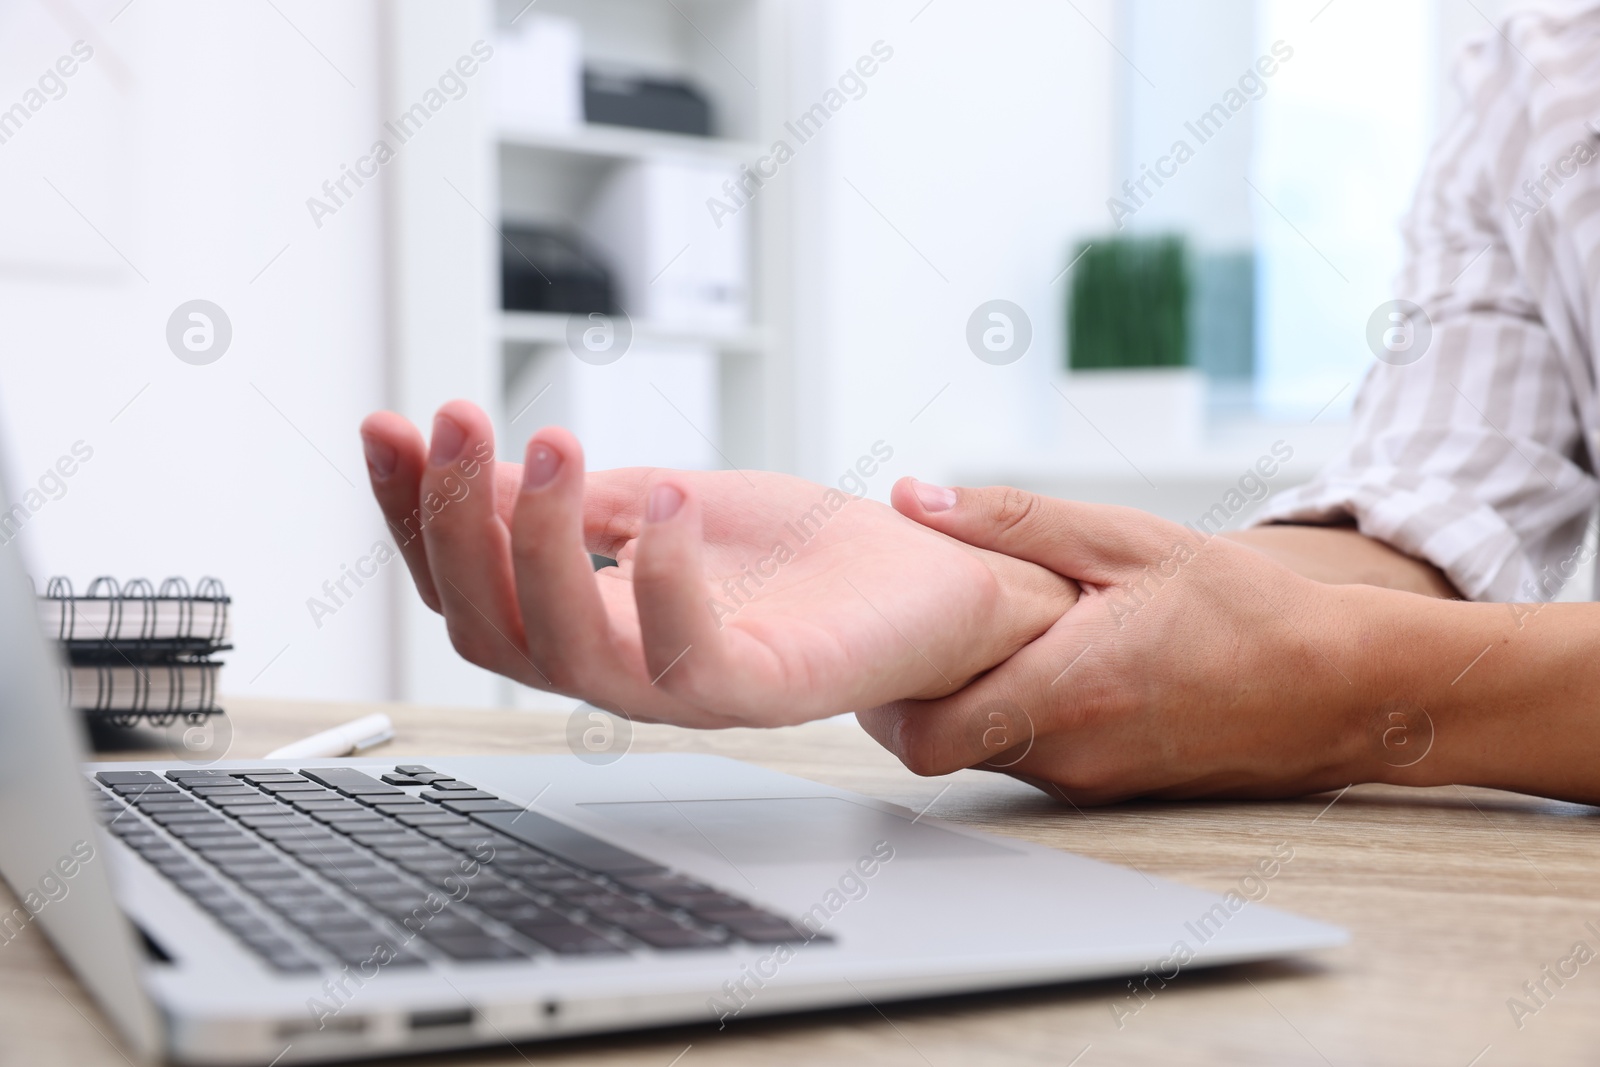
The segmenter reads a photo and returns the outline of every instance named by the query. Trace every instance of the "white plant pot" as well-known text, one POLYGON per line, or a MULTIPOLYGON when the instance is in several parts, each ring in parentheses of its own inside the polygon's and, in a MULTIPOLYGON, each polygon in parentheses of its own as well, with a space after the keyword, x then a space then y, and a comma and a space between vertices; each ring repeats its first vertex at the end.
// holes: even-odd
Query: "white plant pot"
POLYGON ((1103 458, 1108 449, 1113 459, 1119 451, 1129 458, 1165 458, 1192 453, 1202 445, 1206 381, 1199 369, 1183 367, 1072 371, 1057 383, 1071 404, 1064 406, 1061 423, 1062 439, 1069 455, 1103 458))

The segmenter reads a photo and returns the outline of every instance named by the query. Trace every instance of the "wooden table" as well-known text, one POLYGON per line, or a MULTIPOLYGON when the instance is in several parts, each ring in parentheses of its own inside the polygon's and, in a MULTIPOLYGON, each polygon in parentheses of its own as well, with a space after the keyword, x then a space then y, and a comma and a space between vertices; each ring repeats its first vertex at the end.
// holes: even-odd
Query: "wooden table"
MULTIPOLYGON (((700 733, 665 727, 638 727, 632 750, 716 752, 892 801, 993 832, 1023 838, 1223 892, 1284 841, 1295 853, 1270 885, 1269 903, 1352 929, 1352 945, 1279 963, 1183 973, 1136 1013, 1121 980, 919 1003, 904 1003, 737 1023, 724 1031, 698 1026, 404 1061, 411 1064, 592 1065, 904 1064, 919 1067, 977 1064, 1387 1064, 1449 1067, 1600 1062, 1600 955, 1559 986, 1540 972, 1557 968, 1581 940, 1599 955, 1600 882, 1594 809, 1485 790, 1368 788, 1280 803, 1132 804, 1080 813, 1009 779, 970 770, 940 780, 913 777, 849 722, 827 722, 780 730, 700 733), (1542 981, 1552 995, 1529 998, 1522 983, 1542 981), (1515 996, 1533 1010, 1515 1021, 1507 1001, 1515 996)), ((234 700, 232 756, 251 759, 295 738, 374 710, 388 711, 397 725, 391 756, 566 752, 565 717, 539 713, 234 700)), ((0 949, 0 1064, 123 1065, 106 1024, 34 929, 0 949)), ((13 904, 1 886, 0 909, 13 904)))

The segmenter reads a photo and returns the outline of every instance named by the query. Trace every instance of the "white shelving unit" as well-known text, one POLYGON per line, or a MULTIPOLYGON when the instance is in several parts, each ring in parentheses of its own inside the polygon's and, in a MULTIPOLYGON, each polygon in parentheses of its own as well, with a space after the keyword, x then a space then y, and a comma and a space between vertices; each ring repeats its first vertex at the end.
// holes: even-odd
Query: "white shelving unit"
MULTIPOLYGON (((732 331, 694 331, 668 325, 659 326, 646 321, 635 321, 632 326, 637 340, 673 342, 698 341, 710 343, 726 355, 734 356, 743 355, 758 356, 772 344, 768 332, 759 326, 732 331)), ((565 342, 568 316, 560 314, 510 311, 501 313, 499 321, 500 339, 508 345, 559 345, 565 342)))
POLYGON ((705 138, 677 134, 600 125, 588 125, 572 132, 520 128, 504 123, 497 123, 497 141, 502 147, 606 160, 638 160, 662 158, 724 159, 736 162, 752 159, 762 153, 759 143, 723 138, 705 138))
MULTIPOLYGON (((531 10, 524 0, 481 0, 464 4, 397 0, 385 8, 391 63, 388 112, 400 114, 476 40, 490 41, 515 18, 555 14, 580 23, 585 63, 685 77, 711 100, 715 136, 704 138, 595 124, 566 130, 521 128, 498 118, 488 77, 478 78, 460 100, 452 100, 391 165, 391 405, 424 427, 439 404, 453 397, 472 398, 496 418, 502 458, 520 460, 522 443, 538 419, 511 422, 508 395, 512 381, 534 357, 566 345, 567 315, 501 311, 498 284, 501 231, 507 223, 573 226, 610 170, 634 161, 717 161, 730 167, 756 160, 785 119, 794 9, 790 0, 543 0, 531 10)), ((735 329, 709 330, 634 320, 634 344, 698 344, 716 352, 717 453, 738 467, 787 467, 793 464, 791 321, 787 249, 789 202, 783 183, 770 183, 742 213, 750 221, 749 322, 735 329)), ((398 595, 396 692, 401 699, 476 704, 526 703, 513 686, 456 658, 441 624, 406 587, 398 595)))
MULTIPOLYGON (((494 130, 498 216, 509 222, 569 226, 584 214, 590 198, 612 168, 632 162, 684 160, 726 163, 731 170, 762 155, 762 133, 781 127, 788 61, 782 28, 789 4, 779 0, 543 0, 536 12, 574 19, 582 29, 585 62, 685 77, 711 99, 715 137, 698 137, 603 125, 587 125, 571 130, 528 129, 497 120, 494 130)), ((783 465, 791 449, 781 402, 788 376, 787 354, 780 344, 788 319, 783 190, 767 187, 750 206, 749 322, 736 329, 696 329, 645 320, 632 321, 635 343, 702 344, 718 353, 719 453, 738 466, 783 465)), ((565 344, 567 316, 501 311, 497 330, 506 380, 521 370, 533 353, 565 344)), ((518 0, 499 0, 494 12, 503 26, 524 9, 518 0)))

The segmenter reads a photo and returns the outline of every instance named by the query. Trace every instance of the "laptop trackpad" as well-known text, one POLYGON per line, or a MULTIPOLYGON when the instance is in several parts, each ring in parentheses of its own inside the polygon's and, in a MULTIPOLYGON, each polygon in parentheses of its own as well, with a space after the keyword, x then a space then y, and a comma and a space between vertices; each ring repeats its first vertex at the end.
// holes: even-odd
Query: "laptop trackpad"
POLYGON ((895 814, 835 797, 775 798, 583 803, 582 807, 647 836, 665 838, 675 844, 738 864, 848 863, 872 853, 874 845, 885 840, 894 848, 896 859, 938 859, 1004 855, 1014 850, 895 814))

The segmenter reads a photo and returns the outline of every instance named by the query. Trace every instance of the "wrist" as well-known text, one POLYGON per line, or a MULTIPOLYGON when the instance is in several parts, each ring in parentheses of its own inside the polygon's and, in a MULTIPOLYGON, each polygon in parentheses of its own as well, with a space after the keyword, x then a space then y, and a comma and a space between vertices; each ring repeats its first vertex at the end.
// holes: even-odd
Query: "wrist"
POLYGON ((1490 784, 1502 780, 1513 754, 1498 740, 1506 728, 1508 706, 1494 690, 1508 680, 1503 646, 1510 643, 1517 627, 1513 605, 1464 603, 1373 588, 1364 597, 1372 634, 1363 666, 1367 682, 1369 780, 1402 785, 1490 784))

